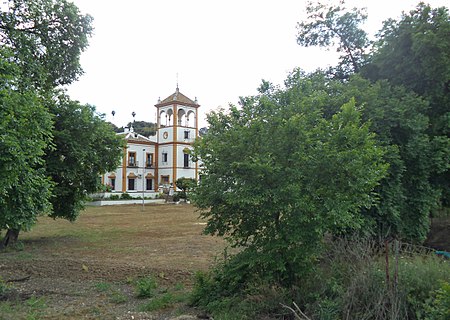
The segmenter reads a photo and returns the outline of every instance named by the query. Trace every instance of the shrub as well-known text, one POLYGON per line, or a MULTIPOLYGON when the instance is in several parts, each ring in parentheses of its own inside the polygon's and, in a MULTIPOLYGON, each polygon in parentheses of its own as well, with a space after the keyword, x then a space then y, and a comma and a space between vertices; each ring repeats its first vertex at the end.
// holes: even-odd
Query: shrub
POLYGON ((111 195, 109 198, 109 200, 119 200, 120 198, 120 196, 118 195, 111 195))
POLYGON ((379 252, 380 248, 368 242, 339 240, 332 243, 334 247, 330 249, 315 273, 304 282, 296 294, 296 301, 307 310, 308 314, 313 318, 326 319, 344 318, 348 316, 353 319, 426 319, 425 305, 439 288, 441 281, 450 281, 450 267, 446 261, 438 258, 431 254, 418 253, 398 256, 398 266, 396 266, 395 257, 389 255, 390 265, 390 280, 387 284, 384 253, 379 252), (398 281, 396 285, 395 281, 396 268, 398 273, 398 281))
POLYGON ((281 308, 281 304, 289 300, 289 291, 275 284, 266 282, 264 278, 257 274, 253 274, 246 264, 247 258, 247 253, 242 253, 232 257, 228 260, 219 264, 208 273, 197 273, 195 280, 194 287, 189 300, 190 306, 198 306, 210 313, 216 318, 231 319, 257 319, 264 315, 271 315, 276 314, 279 316, 287 311, 281 308))
POLYGON ((140 279, 136 281, 135 288, 136 296, 139 298, 149 298, 153 297, 155 293, 155 289, 158 287, 157 283, 153 277, 149 276, 148 277, 140 279))
POLYGON ((176 202, 180 201, 180 195, 178 193, 174 193, 173 197, 173 201, 176 202))
POLYGON ((122 193, 120 199, 125 200, 132 200, 133 198, 129 194, 125 192, 126 193, 122 193))
POLYGON ((310 319, 419 319, 428 320, 447 319, 440 317, 448 310, 450 285, 450 267, 448 261, 438 258, 432 254, 416 253, 402 256, 398 254, 398 265, 396 266, 395 257, 390 256, 389 284, 386 277, 384 248, 371 241, 358 239, 349 240, 337 239, 328 243, 327 250, 320 260, 316 262, 314 272, 305 274, 288 288, 283 287, 274 282, 270 282, 263 269, 248 264, 248 252, 242 252, 219 264, 209 272, 197 274, 190 299, 190 303, 203 309, 218 318, 243 319, 254 319, 270 315, 280 315, 289 311, 281 305, 292 305, 293 300, 310 319), (398 268, 398 282, 393 280, 398 268))
POLYGON ((427 315, 426 314, 425 320, 441 320, 450 319, 450 282, 443 281, 439 289, 435 290, 432 295, 432 298, 428 300, 424 308, 427 315))

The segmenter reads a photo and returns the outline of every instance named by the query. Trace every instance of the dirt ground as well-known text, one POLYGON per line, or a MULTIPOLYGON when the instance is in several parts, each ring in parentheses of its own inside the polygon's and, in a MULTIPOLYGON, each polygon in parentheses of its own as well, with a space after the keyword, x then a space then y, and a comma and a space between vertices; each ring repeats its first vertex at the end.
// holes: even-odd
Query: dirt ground
POLYGON ((148 300, 136 299, 135 284, 137 279, 150 276, 155 279, 161 292, 176 287, 187 292, 192 287, 194 276, 197 271, 207 270, 222 253, 225 243, 219 238, 201 235, 205 222, 198 219, 198 214, 192 206, 187 204, 175 205, 146 205, 143 211, 140 205, 123 206, 89 207, 74 224, 64 220, 55 220, 42 217, 31 232, 22 233, 19 238, 22 243, 15 249, 0 253, 0 278, 11 287, 10 296, 0 301, 0 319, 192 319, 197 317, 197 310, 188 308, 184 302, 152 312, 139 312, 140 306, 148 300))

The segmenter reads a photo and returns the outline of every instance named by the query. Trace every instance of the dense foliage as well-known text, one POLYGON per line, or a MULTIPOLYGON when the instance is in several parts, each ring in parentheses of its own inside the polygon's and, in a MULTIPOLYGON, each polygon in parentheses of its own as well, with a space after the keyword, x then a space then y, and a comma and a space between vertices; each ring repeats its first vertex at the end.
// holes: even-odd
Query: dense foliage
POLYGON ((195 202, 208 222, 204 232, 226 237, 237 250, 208 273, 198 276, 191 301, 219 317, 252 319, 267 315, 284 317, 279 304, 297 300, 300 307, 289 311, 297 311, 299 318, 332 319, 446 319, 449 264, 428 255, 410 251, 380 258, 380 239, 388 243, 394 238, 417 243, 423 242, 429 230, 430 215, 449 204, 450 141, 449 137, 450 73, 450 20, 447 8, 432 9, 424 3, 398 21, 388 20, 372 44, 359 26, 366 18, 364 11, 358 9, 346 10, 342 0, 338 6, 308 3, 308 19, 298 24, 297 42, 301 45, 333 46, 342 56, 337 67, 308 74, 296 69, 288 77, 282 90, 263 80, 259 96, 241 99, 241 106, 210 113, 208 132, 197 142, 194 154, 203 161, 202 180, 196 191, 195 202), (362 235, 375 242, 356 251, 362 235), (323 250, 324 246, 334 245, 350 240, 345 248, 323 250), (391 258, 390 269, 385 263, 391 258))
POLYGON ((122 142, 96 112, 94 107, 80 104, 64 95, 58 86, 72 83, 82 72, 79 62, 80 55, 88 45, 88 39, 92 31, 90 15, 81 15, 77 7, 71 2, 50 0, 10 0, 5 2, 5 10, 0 12, 1 76, 0 115, 1 149, 0 166, 6 174, 0 177, 0 230, 7 230, 2 247, 16 240, 20 231, 30 229, 39 214, 49 213, 53 217, 61 217, 71 220, 75 219, 87 194, 96 191, 99 184, 98 175, 116 166, 121 153, 122 142))
POLYGON ((450 17, 448 8, 432 8, 428 5, 421 3, 416 9, 408 13, 404 13, 400 21, 390 20, 386 21, 380 33, 372 54, 362 71, 363 75, 372 80, 387 79, 392 84, 406 87, 425 99, 430 106, 422 112, 429 120, 427 131, 429 142, 435 153, 434 157, 435 162, 430 171, 430 180, 433 189, 437 194, 442 205, 450 207, 450 71, 450 17))
POLYGON ((299 24, 298 42, 303 45, 315 45, 328 46, 332 37, 338 44, 338 50, 343 52, 339 66, 329 71, 327 76, 336 80, 340 85, 340 89, 323 87, 333 96, 344 93, 345 99, 354 96, 358 102, 366 103, 365 119, 372 122, 372 131, 377 133, 379 138, 388 148, 387 160, 391 165, 389 174, 379 189, 381 197, 380 206, 373 208, 371 214, 377 217, 381 237, 394 236, 422 243, 427 233, 429 225, 429 216, 449 203, 450 178, 449 174, 450 162, 449 112, 450 98, 450 61, 448 53, 450 48, 450 20, 447 8, 432 9, 429 5, 419 4, 417 8, 408 14, 404 14, 399 21, 391 20, 386 21, 375 42, 371 52, 367 53, 369 43, 365 34, 359 26, 366 18, 358 9, 348 10, 341 6, 310 5, 308 9, 310 22, 299 24), (360 57, 351 72, 346 72, 344 78, 341 71, 351 57, 356 55, 360 57), (359 80, 360 84, 355 86, 355 74, 375 82, 368 93, 366 84, 359 80))
POLYGON ((351 239, 338 239, 329 243, 313 273, 305 277, 291 288, 283 288, 260 280, 249 283, 239 283, 239 261, 222 262, 208 273, 198 273, 191 299, 191 304, 200 306, 216 318, 221 319, 365 319, 386 319, 399 320, 410 319, 433 320, 445 320, 449 317, 450 267, 447 261, 439 258, 432 254, 427 254, 405 244, 398 244, 399 249, 396 255, 392 245, 388 259, 390 266, 386 272, 386 257, 378 255, 380 247, 373 241, 351 239), (294 308, 293 300, 300 309, 294 308), (294 317, 294 310, 298 317, 294 317))
POLYGON ((6 10, 0 12, 0 43, 4 46, 10 48, 13 53, 12 60, 20 66, 20 74, 22 85, 25 83, 49 89, 75 81, 82 72, 79 60, 80 55, 88 47, 88 38, 92 33, 92 17, 88 15, 81 15, 77 7, 71 2, 64 0, 3 0, 6 10))
POLYGON ((181 177, 176 180, 176 187, 182 191, 178 193, 181 199, 185 199, 185 201, 187 201, 189 197, 189 193, 194 189, 197 184, 196 180, 192 178, 181 177))
POLYGON ((46 172, 55 184, 53 189, 51 201, 53 206, 53 210, 50 216, 64 218, 72 221, 76 219, 87 195, 99 190, 99 173, 115 170, 124 143, 115 133, 100 115, 96 114, 94 106, 80 104, 64 95, 58 95, 48 107, 49 111, 54 115, 53 142, 52 148, 48 148, 44 158, 46 165, 46 172))
POLYGON ((337 233, 347 229, 360 229, 363 224, 359 211, 363 208, 370 208, 374 202, 372 191, 385 173, 386 166, 381 163, 382 149, 376 146, 373 134, 369 133, 369 125, 361 123, 360 114, 352 100, 342 106, 341 110, 328 119, 323 117, 323 107, 315 102, 319 97, 310 87, 305 90, 291 90, 284 92, 264 93, 259 96, 243 99, 242 108, 233 107, 228 111, 213 112, 207 117, 210 124, 208 132, 195 146, 194 156, 203 160, 202 180, 193 198, 203 217, 208 218, 206 233, 224 235, 233 245, 245 248, 249 270, 259 270, 268 278, 289 286, 292 281, 308 270, 319 254, 323 238, 326 233, 337 233))
MULTIPOLYGON (((20 92, 17 89, 18 68, 13 64, 7 61, 8 57, 2 56, 0 60, 0 169, 2 173, 0 180, 0 229, 22 230, 28 230, 34 223, 38 214, 44 212, 49 212, 51 208, 49 200, 51 184, 43 168, 44 162, 42 158, 47 147, 51 147, 51 116, 43 106, 37 94, 32 89, 20 92)), ((0 247, 6 246, 8 243, 3 242, 0 247)), ((2 49, 1 53, 6 54, 2 49)))

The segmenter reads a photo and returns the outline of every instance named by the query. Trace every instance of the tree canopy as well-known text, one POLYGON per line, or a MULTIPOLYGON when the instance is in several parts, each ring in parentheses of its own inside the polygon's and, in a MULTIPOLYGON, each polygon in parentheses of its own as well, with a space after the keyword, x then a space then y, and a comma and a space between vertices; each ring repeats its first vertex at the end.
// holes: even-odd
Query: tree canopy
POLYGON ((355 72, 359 72, 361 66, 366 58, 366 52, 370 43, 366 32, 359 27, 367 18, 365 10, 356 8, 350 10, 345 7, 344 1, 340 1, 339 6, 335 6, 309 1, 306 10, 308 15, 306 20, 298 23, 297 28, 298 29, 297 40, 298 44, 304 46, 336 47, 336 50, 341 53, 339 66, 333 72, 340 77, 345 77, 355 72))
POLYGON ((8 0, 5 4, 6 10, 0 13, 0 43, 13 51, 12 60, 20 66, 22 85, 25 83, 48 89, 60 85, 70 84, 82 74, 82 69, 79 62, 80 55, 88 47, 88 39, 92 33, 92 17, 88 15, 82 15, 73 3, 65 0, 8 0))
POLYGON ((29 230, 40 213, 72 220, 76 218, 87 194, 96 191, 99 184, 98 175, 115 167, 121 155, 122 142, 114 133, 111 127, 105 123, 102 116, 97 114, 94 107, 73 101, 61 91, 60 86, 74 82, 82 72, 79 62, 80 55, 87 46, 92 31, 90 15, 81 15, 77 7, 71 2, 50 0, 10 0, 6 3, 7 9, 0 13, 0 42, 2 46, 0 53, 1 78, 0 113, 0 129, 1 135, 0 150, 4 151, 0 157, 0 168, 11 171, 0 177, 0 198, 1 207, 0 230, 8 230, 3 242, 3 246, 15 240, 21 230, 29 230))
POLYGON ((227 111, 211 112, 208 117, 209 131, 195 144, 194 157, 202 159, 202 178, 193 198, 203 217, 208 218, 206 233, 224 236, 234 245, 245 248, 243 254, 252 256, 245 261, 250 264, 250 269, 263 271, 270 279, 277 279, 286 284, 305 271, 318 254, 325 233, 361 228, 363 220, 359 214, 361 207, 370 208, 374 202, 372 191, 385 173, 386 167, 382 161, 383 149, 376 146, 374 136, 369 130, 369 125, 361 123, 361 114, 352 99, 346 103, 330 118, 323 117, 324 107, 314 102, 320 96, 309 91, 288 90, 242 99, 242 108, 232 107, 227 111))
POLYGON ((427 132, 429 136, 429 142, 434 152, 434 171, 431 177, 434 189, 441 194, 440 200, 444 206, 450 207, 450 93, 450 15, 447 7, 433 8, 422 3, 409 13, 404 13, 399 21, 391 20, 386 21, 378 36, 374 50, 367 64, 361 71, 364 76, 374 81, 381 79, 387 79, 391 84, 403 86, 413 91, 425 99, 429 105, 423 112, 429 119, 427 132))
MULTIPOLYGON (((33 90, 29 90, 20 92, 16 89, 18 69, 15 65, 7 61, 4 57, 0 57, 0 170, 2 174, 0 180, 0 229, 21 230, 28 230, 34 223, 38 214, 51 211, 51 205, 49 201, 51 184, 43 167, 44 162, 42 158, 47 147, 51 147, 51 116, 43 106, 38 96, 33 90)), ((6 246, 9 242, 1 242, 0 248, 6 246)))
MULTIPOLYGON (((429 224, 428 216, 441 206, 447 206, 450 202, 449 169, 450 165, 449 114, 450 92, 449 87, 450 71, 450 62, 448 53, 450 48, 450 21, 447 8, 432 9, 429 5, 419 4, 416 9, 408 13, 404 13, 399 21, 387 20, 378 35, 371 52, 360 55, 358 66, 344 76, 335 69, 330 72, 335 79, 344 79, 339 89, 322 88, 333 94, 347 92, 351 94, 344 94, 347 99, 352 96, 361 97, 369 109, 364 113, 366 119, 372 121, 372 129, 379 134, 379 138, 397 155, 387 161, 391 163, 390 174, 380 188, 380 193, 387 197, 376 210, 381 222, 389 226, 390 232, 384 230, 385 234, 404 237, 418 242, 423 241, 427 233, 429 224), (358 75, 373 81, 374 85, 366 92, 367 84, 359 88, 351 88, 355 80, 348 82, 352 75, 358 75), (393 215, 385 216, 382 207, 390 210, 393 215), (377 88, 378 93, 372 96, 367 94, 377 88), (395 215, 399 223, 392 223, 395 215)), ((366 52, 368 42, 358 26, 364 17, 355 9, 352 14, 340 6, 316 6, 310 3, 308 9, 312 22, 299 24, 299 44, 328 46, 333 43, 326 39, 332 37, 337 41, 338 51, 349 43, 354 44, 353 51, 366 52), (346 30, 344 37, 338 37, 332 30, 346 30)), ((346 65, 347 57, 343 56, 339 65, 346 65)))
POLYGON ((50 216, 64 218, 72 221, 76 219, 87 195, 98 191, 99 185, 99 174, 116 169, 124 143, 115 133, 103 118, 95 112, 95 107, 88 105, 82 105, 78 102, 72 100, 64 94, 56 96, 48 106, 49 111, 54 115, 53 145, 48 148, 44 158, 46 165, 46 172, 55 184, 51 201, 53 206, 53 210, 50 216))

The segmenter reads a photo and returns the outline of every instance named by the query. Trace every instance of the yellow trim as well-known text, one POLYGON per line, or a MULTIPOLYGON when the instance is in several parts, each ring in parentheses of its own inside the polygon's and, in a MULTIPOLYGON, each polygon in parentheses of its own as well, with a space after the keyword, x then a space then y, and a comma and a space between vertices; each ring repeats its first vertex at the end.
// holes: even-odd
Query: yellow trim
POLYGON ((124 147, 123 155, 122 166, 122 192, 126 192, 126 169, 127 153, 127 149, 128 148, 124 147))
POLYGON ((178 109, 176 103, 174 106, 174 116, 173 135, 173 164, 172 162, 173 170, 172 180, 173 179, 174 190, 176 190, 177 168, 176 170, 177 162, 177 140, 178 120, 178 109))
MULTIPOLYGON (((155 164, 155 187, 154 185, 155 191, 158 191, 159 181, 158 182, 159 160, 159 145, 156 145, 155 148, 155 160, 154 158, 155 164)), ((159 135, 159 132, 158 133, 159 135)))
POLYGON ((173 145, 173 164, 172 162, 173 170, 173 180, 174 188, 176 189, 177 170, 177 145, 175 142, 173 145))

